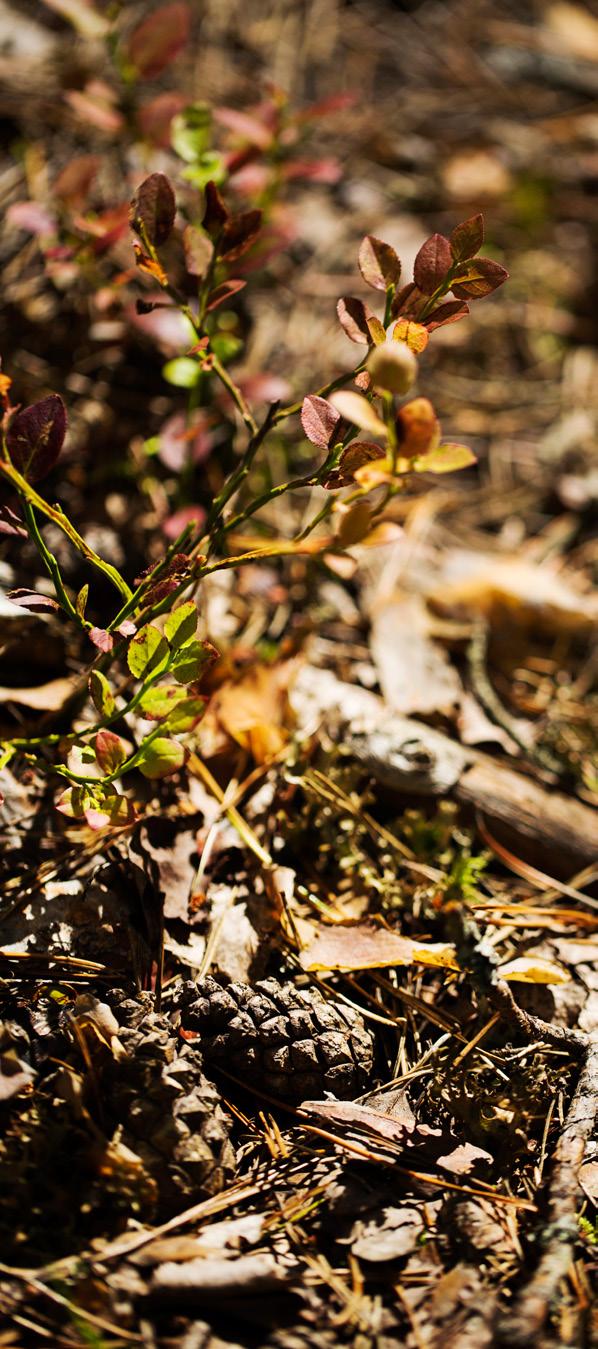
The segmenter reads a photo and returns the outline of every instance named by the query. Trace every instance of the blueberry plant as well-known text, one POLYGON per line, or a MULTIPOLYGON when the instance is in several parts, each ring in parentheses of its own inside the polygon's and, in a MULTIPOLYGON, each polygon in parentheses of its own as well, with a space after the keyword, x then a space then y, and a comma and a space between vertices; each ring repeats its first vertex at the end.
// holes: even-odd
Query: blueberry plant
MULTIPOLYGON (((301 554, 332 557, 363 541, 383 537, 388 504, 421 474, 440 474, 468 467, 476 461, 468 446, 443 441, 432 403, 415 390, 419 362, 435 329, 466 317, 470 302, 492 293, 508 276, 503 267, 481 253, 484 222, 479 214, 456 226, 449 238, 435 233, 423 244, 415 260, 413 279, 405 284, 395 248, 372 235, 363 238, 358 260, 361 276, 379 300, 378 314, 359 298, 345 296, 337 303, 338 318, 348 338, 360 348, 357 366, 286 407, 272 401, 260 420, 228 366, 217 326, 217 310, 232 303, 247 281, 235 274, 237 261, 258 248, 265 207, 232 211, 219 183, 206 175, 202 116, 180 113, 172 135, 187 159, 186 183, 192 186, 178 206, 169 177, 153 172, 138 187, 128 213, 138 286, 137 312, 172 309, 185 319, 190 343, 181 357, 188 387, 218 416, 218 385, 234 408, 244 442, 231 469, 224 477, 203 520, 191 520, 146 571, 133 581, 89 546, 63 508, 46 500, 37 486, 58 463, 67 431, 67 410, 57 391, 26 408, 12 403, 10 374, 0 374, 0 395, 3 405, 0 477, 9 494, 0 508, 0 530, 15 541, 28 536, 53 584, 54 599, 22 588, 11 592, 13 601, 31 610, 51 609, 79 630, 85 653, 69 730, 7 740, 1 745, 1 766, 16 757, 60 779, 59 810, 97 829, 128 827, 140 807, 135 798, 136 773, 153 781, 183 770, 189 741, 206 708, 204 678, 217 653, 201 620, 201 582, 212 573, 252 562, 301 554), (296 418, 296 434, 314 447, 309 472, 278 483, 256 472, 281 424, 296 418), (262 515, 282 494, 302 492, 309 496, 318 496, 315 513, 296 535, 263 542, 262 515), (60 531, 89 567, 91 580, 74 594, 48 541, 47 523, 60 531), (94 619, 93 572, 102 574, 114 593, 114 613, 101 627, 94 619)), ((128 56, 141 64, 153 46, 134 34, 128 56)))

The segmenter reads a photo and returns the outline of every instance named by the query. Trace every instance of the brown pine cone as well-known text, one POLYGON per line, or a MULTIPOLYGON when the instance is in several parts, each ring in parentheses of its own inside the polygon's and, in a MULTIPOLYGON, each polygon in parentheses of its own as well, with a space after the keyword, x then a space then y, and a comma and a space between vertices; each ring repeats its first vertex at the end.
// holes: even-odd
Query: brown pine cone
POLYGON ((229 1121, 220 1104, 220 1092, 202 1073, 202 1057, 195 1045, 181 1045, 168 1018, 150 1011, 142 995, 140 1000, 113 1001, 113 1009, 120 1024, 119 1038, 124 1054, 107 1065, 102 1076, 102 1083, 111 1112, 124 1129, 123 1139, 140 1157, 157 1182, 162 1203, 168 1206, 218 1192, 234 1176, 235 1160, 229 1137, 229 1121))
POLYGON ((183 1028, 200 1032, 202 1053, 206 1061, 221 1064, 244 1081, 282 1099, 296 1102, 329 1093, 340 1099, 353 1099, 366 1090, 373 1066, 373 1041, 359 1014, 351 1008, 329 1002, 313 989, 300 990, 271 978, 256 983, 253 987, 236 982, 223 986, 210 976, 198 984, 184 984, 176 998, 183 1028))

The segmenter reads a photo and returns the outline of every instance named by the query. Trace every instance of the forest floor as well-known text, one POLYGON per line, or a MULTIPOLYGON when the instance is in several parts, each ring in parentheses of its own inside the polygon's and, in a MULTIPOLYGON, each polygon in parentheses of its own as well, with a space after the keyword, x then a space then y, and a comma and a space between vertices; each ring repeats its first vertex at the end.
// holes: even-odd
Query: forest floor
MULTIPOLYGON (((1 770, 0 1097, 0 1346, 152 1346, 176 1349, 364 1349, 590 1345, 598 1236, 598 649, 596 645, 598 374, 596 275, 598 200, 598 22, 583 5, 465 1, 413 4, 204 0, 189 47, 155 87, 245 110, 277 84, 297 108, 343 90, 355 101, 316 127, 308 154, 327 167, 289 180, 274 219, 281 247, 243 292, 243 390, 259 405, 298 398, 350 364, 349 344, 334 315, 337 296, 355 287, 357 245, 366 232, 392 243, 408 271, 423 238, 483 210, 489 251, 509 268, 510 282, 461 323, 442 328, 425 357, 427 387, 450 438, 474 447, 477 469, 393 501, 394 533, 380 547, 356 546, 342 567, 301 555, 207 577, 196 600, 219 657, 184 773, 139 787, 140 817, 132 828, 95 831, 55 811, 56 781, 19 755, 1 770)), ((234 413, 222 402, 191 467, 172 428, 186 395, 160 373, 179 350, 168 331, 101 297, 132 261, 127 237, 72 284, 40 262, 38 236, 10 209, 1 233, 0 351, 23 404, 56 390, 69 402, 70 434, 67 476, 53 487, 87 541, 132 578, 158 556, 188 509, 203 508, 219 482, 219 418, 236 434, 234 413)), ((100 158, 105 209, 123 199, 122 177, 171 167, 166 149, 140 164, 106 129, 80 124, 63 94, 98 76, 96 48, 49 7, 0 0, 0 182, 5 202, 48 204, 49 186, 76 154, 100 158)), ((3 738, 63 731, 74 676, 87 658, 58 617, 19 611, 0 597, 0 731, 3 738)), ((0 596, 15 586, 40 589, 40 561, 32 545, 1 536, 0 596)), ((308 507, 282 497, 269 518, 278 536, 294 531, 308 507)), ((57 537, 52 542, 74 595, 89 577, 57 537)), ((281 439, 273 472, 283 475, 290 442, 281 439)), ((109 603, 97 585, 97 623, 109 603)))

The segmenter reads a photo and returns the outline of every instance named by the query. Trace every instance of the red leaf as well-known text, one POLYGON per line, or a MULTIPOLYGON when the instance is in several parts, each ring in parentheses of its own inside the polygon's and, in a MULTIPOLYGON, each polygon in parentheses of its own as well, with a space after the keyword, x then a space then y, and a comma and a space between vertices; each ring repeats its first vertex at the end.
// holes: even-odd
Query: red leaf
POLYGON ((97 627, 92 627, 89 632, 89 637, 92 642, 101 652, 106 653, 110 652, 113 648, 114 644, 114 640, 111 634, 105 630, 97 627))
POLYGON ((450 236, 450 246, 453 260, 459 262, 470 258, 477 254, 484 241, 484 223, 482 214, 478 213, 455 227, 450 236))
POLYGON ((191 21, 191 9, 186 3, 176 2, 167 5, 157 10, 141 23, 133 32, 129 40, 128 51, 129 58, 139 74, 145 78, 153 78, 166 68, 182 49, 188 40, 191 21))
POLYGON ((79 207, 85 202, 91 185, 100 167, 101 161, 97 155, 79 155, 68 162, 58 176, 53 185, 53 196, 79 207))
POLYGON ((130 214, 130 225, 142 239, 146 236, 150 244, 157 246, 164 244, 171 234, 176 214, 176 203, 173 188, 168 178, 163 173, 154 173, 142 182, 131 203, 130 214))
POLYGON ((95 748, 97 761, 104 774, 110 774, 120 767, 127 757, 126 750, 119 736, 107 729, 98 732, 95 739, 95 748))
POLYGON ((9 427, 6 438, 9 455, 14 466, 28 482, 36 482, 46 476, 54 466, 60 454, 67 428, 67 414, 62 398, 56 394, 52 394, 18 413, 9 427))
POLYGON ((461 264, 458 275, 451 287, 454 294, 463 299, 474 299, 481 298, 491 293, 505 282, 509 275, 506 269, 492 259, 484 257, 479 257, 461 264))
POLYGON ((170 148, 170 143, 171 124, 173 119, 186 106, 186 101, 183 96, 175 92, 165 92, 141 106, 138 110, 137 117, 139 128, 144 139, 162 148, 170 148))
POLYGON ((314 160, 304 159, 291 160, 281 167, 282 176, 286 182, 298 179, 325 184, 336 184, 342 176, 342 166, 336 158, 329 156, 314 160))
POLYGON ((310 442, 322 448, 327 448, 332 444, 336 428, 340 420, 340 415, 337 411, 326 399, 316 395, 307 395, 304 400, 301 411, 301 423, 306 436, 310 442))
POLYGON ((229 218, 223 228, 218 247, 218 254, 229 263, 236 260, 250 248, 258 234, 261 226, 262 214, 261 210, 255 209, 237 216, 229 218))
POLYGON ((365 464, 378 459, 385 457, 385 450, 373 442, 354 440, 343 451, 336 468, 330 471, 324 481, 323 485, 332 490, 346 486, 354 482, 355 472, 365 464))
POLYGON ((6 222, 13 226, 35 236, 53 235, 56 231, 56 224, 54 219, 43 205, 29 200, 21 202, 16 202, 9 206, 6 212, 6 222))
POLYGON ((418 288, 427 295, 432 294, 443 281, 451 265, 452 259, 450 245, 448 239, 439 233, 434 233, 421 247, 416 257, 414 265, 414 281, 418 288))
POLYGON ((447 302, 434 309, 424 323, 429 332, 447 324, 458 321, 470 312, 469 307, 465 302, 456 300, 447 302))
POLYGON ((93 80, 88 83, 83 90, 71 90, 64 94, 65 99, 77 116, 90 125, 110 135, 118 133, 124 125, 124 118, 118 109, 113 106, 115 96, 112 90, 102 82, 93 80))
POLYGON ((199 528, 203 525, 206 518, 206 511, 200 505, 190 505, 182 508, 167 518, 162 524, 162 529, 167 538, 175 540, 188 524, 192 524, 199 528))
POLYGON ((229 219, 230 214, 216 184, 211 180, 206 184, 204 198, 204 214, 202 222, 203 227, 212 238, 219 234, 229 219))
POLYGON ((262 150, 268 149, 272 142, 273 136, 272 130, 255 117, 238 110, 228 107, 218 107, 213 110, 214 118, 229 130, 246 141, 262 150))
POLYGON ((246 282, 238 279, 232 279, 223 283, 217 287, 210 293, 209 302, 207 306, 206 312, 210 312, 218 307, 224 302, 231 298, 246 286, 246 282))
POLYGON ((344 330, 350 339, 358 344, 370 345, 372 341, 367 322, 370 312, 365 304, 357 298, 346 296, 338 300, 337 307, 337 315, 344 330))
POLYGON ((416 315, 420 304, 425 298, 423 292, 412 282, 406 285, 396 292, 392 304, 392 317, 412 317, 416 315))
POLYGON ((357 95, 348 92, 330 95, 310 105, 296 116, 298 122, 318 119, 347 109, 354 106, 357 101, 357 95))
POLYGON ((359 251, 358 263, 361 274, 366 283, 375 289, 385 292, 389 286, 397 285, 401 272, 401 264, 396 252, 392 246, 373 236, 368 235, 363 238, 359 251))

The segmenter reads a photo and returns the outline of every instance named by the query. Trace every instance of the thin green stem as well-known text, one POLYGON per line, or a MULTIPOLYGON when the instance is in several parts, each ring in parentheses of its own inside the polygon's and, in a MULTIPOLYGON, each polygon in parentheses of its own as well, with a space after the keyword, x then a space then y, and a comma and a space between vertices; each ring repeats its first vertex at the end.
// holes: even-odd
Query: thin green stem
POLYGON ((107 576, 115 587, 128 601, 133 593, 118 570, 98 556, 78 533, 66 515, 59 506, 50 506, 7 459, 0 458, 0 472, 18 492, 22 500, 37 508, 40 513, 57 525, 75 547, 90 564, 107 576))
POLYGON ((277 404, 272 404, 261 427, 257 427, 238 466, 225 482, 221 491, 214 500, 209 514, 206 528, 208 533, 213 533, 225 507, 240 488, 247 477, 253 464, 256 455, 275 419, 277 404))
MULTIPOLYGON (((331 393, 341 388, 350 381, 353 381, 358 374, 365 369, 366 363, 365 357, 353 370, 344 373, 328 383, 317 391, 315 396, 322 397, 326 397, 331 393)), ((282 408, 277 412, 274 421, 275 424, 301 411, 303 404, 303 400, 282 408)))
POLYGON ((64 587, 57 558, 49 550, 38 527, 33 507, 28 500, 23 500, 24 515, 29 534, 53 582, 59 604, 68 616, 80 626, 86 629, 90 626, 78 614, 64 587))

